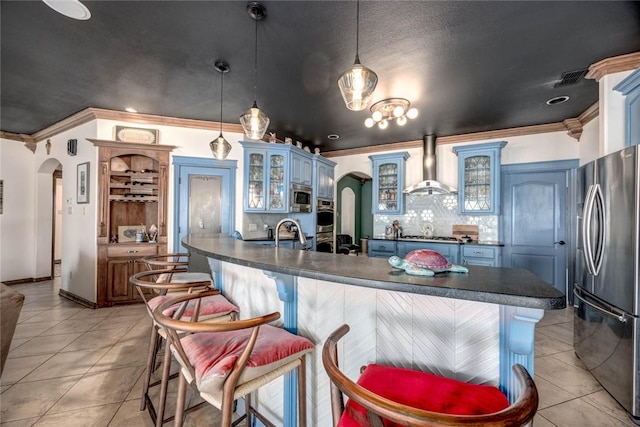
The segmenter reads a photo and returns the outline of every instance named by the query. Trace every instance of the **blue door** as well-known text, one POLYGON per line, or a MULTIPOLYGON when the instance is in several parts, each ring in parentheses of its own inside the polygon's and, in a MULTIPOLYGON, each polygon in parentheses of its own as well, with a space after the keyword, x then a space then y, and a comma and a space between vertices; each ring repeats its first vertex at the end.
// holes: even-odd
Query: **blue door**
POLYGON ((173 157, 175 182, 174 189, 174 233, 173 248, 174 252, 183 252, 184 248, 181 244, 182 239, 190 234, 199 234, 203 235, 222 234, 230 235, 234 231, 235 223, 235 181, 236 161, 182 157, 177 156, 173 157))
POLYGON ((502 168, 502 200, 503 214, 501 218, 501 230, 505 246, 503 252, 503 267, 526 268, 567 295, 567 253, 569 248, 567 230, 568 170, 547 170, 533 171, 524 164, 519 171, 517 165, 510 165, 510 168, 502 168))

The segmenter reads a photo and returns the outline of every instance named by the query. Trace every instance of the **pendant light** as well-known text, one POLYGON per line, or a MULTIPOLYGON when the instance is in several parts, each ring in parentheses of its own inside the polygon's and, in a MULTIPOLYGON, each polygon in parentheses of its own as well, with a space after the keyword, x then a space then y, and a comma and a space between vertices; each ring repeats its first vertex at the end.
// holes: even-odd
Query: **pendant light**
POLYGON ((357 7, 356 34, 356 53, 354 65, 348 70, 343 73, 338 80, 338 85, 342 96, 347 108, 353 111, 360 111, 366 108, 375 89, 378 79, 377 75, 370 69, 361 64, 359 58, 359 0, 357 0, 357 7))
POLYGON ((223 98, 223 90, 224 74, 230 71, 229 65, 225 62, 220 60, 215 62, 215 68, 221 75, 220 107, 220 132, 218 137, 209 143, 212 154, 215 159, 223 160, 227 157, 232 147, 230 143, 223 138, 222 129, 223 98))
POLYGON ((253 106, 240 117, 240 122, 244 130, 246 136, 250 139, 258 140, 262 139, 268 127, 270 120, 257 106, 257 78, 258 38, 258 21, 266 18, 266 9, 260 2, 250 2, 247 6, 248 13, 255 22, 255 40, 254 63, 254 101, 253 106))

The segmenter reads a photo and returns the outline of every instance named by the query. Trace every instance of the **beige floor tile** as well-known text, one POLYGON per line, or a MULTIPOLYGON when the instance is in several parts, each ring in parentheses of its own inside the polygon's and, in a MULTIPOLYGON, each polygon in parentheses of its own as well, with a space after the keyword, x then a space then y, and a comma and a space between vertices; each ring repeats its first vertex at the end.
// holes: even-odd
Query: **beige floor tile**
POLYGON ((583 396, 600 390, 601 386, 587 371, 565 363, 551 356, 547 356, 535 359, 535 375, 544 379, 577 397, 583 396))
POLYGON ((626 426, 636 426, 629 418, 627 413, 604 389, 595 393, 590 394, 580 399, 592 405, 602 411, 620 420, 626 426))
POLYGON ((108 425, 110 427, 153 427, 153 422, 147 411, 139 411, 139 401, 126 401, 121 406, 113 418, 108 425))
POLYGON ((34 418, 30 418, 13 421, 5 422, 7 423, 3 422, 0 424, 4 427, 30 427, 34 425, 39 419, 41 417, 32 417, 34 418))
POLYGON ((55 414, 88 407, 111 403, 119 403, 123 402, 136 382, 143 368, 141 367, 128 367, 107 371, 86 374, 49 410, 48 414, 55 414))
POLYGON ((564 343, 568 345, 573 346, 573 325, 565 323, 559 323, 561 324, 550 325, 537 328, 537 333, 548 336, 560 342, 564 343))
POLYGON ((84 308, 76 314, 70 317, 69 320, 76 319, 103 319, 106 317, 110 316, 111 313, 112 312, 105 308, 99 309, 84 308))
POLYGON ((107 426, 120 407, 119 403, 98 406, 57 414, 45 415, 33 426, 38 427, 102 427, 107 426))
POLYGON ((15 349, 12 353, 12 358, 44 354, 48 354, 60 351, 82 335, 81 333, 75 333, 71 334, 54 335, 44 336, 39 336, 32 339, 26 343, 15 349))
POLYGON ((90 331, 83 333, 74 341, 65 347, 63 351, 71 351, 93 349, 104 347, 110 347, 114 345, 125 335, 128 330, 127 328, 122 328, 118 329, 112 329, 101 331, 90 331))
POLYGON ((38 336, 42 334, 49 329, 50 329, 60 322, 48 322, 26 323, 21 323, 16 325, 16 327, 13 338, 29 338, 38 336))
POLYGON ((136 325, 139 320, 141 319, 141 315, 135 314, 130 316, 126 315, 117 316, 112 314, 108 317, 103 319, 92 327, 91 329, 95 331, 126 328, 129 329, 136 325))
POLYGON ((18 420, 43 415, 80 379, 80 375, 75 377, 67 377, 40 381, 27 383, 19 383, 12 386, 1 395, 0 404, 0 419, 4 422, 18 420))
POLYGON ((64 334, 68 333, 85 332, 89 330, 101 320, 99 319, 68 319, 60 322, 50 329, 44 332, 43 334, 54 335, 64 334))
POLYGON ((22 323, 48 322, 53 322, 65 320, 78 313, 82 311, 82 308, 60 308, 56 307, 40 312, 38 315, 31 317, 22 323))
POLYGON ((608 415, 599 409, 585 402, 581 399, 576 399, 548 408, 543 409, 539 411, 542 416, 557 426, 604 427, 621 427, 621 421, 608 415))
POLYGON ((80 375, 84 374, 90 370, 94 364, 100 360, 108 350, 108 348, 102 348, 98 349, 59 353, 52 357, 24 378, 21 382, 39 381, 45 379, 62 377, 72 375, 80 375))
POLYGON ((537 413, 535 417, 534 418, 533 427, 556 427, 556 425, 552 423, 538 413, 537 413))
POLYGON ((31 340, 34 337, 22 338, 16 338, 15 335, 12 339, 10 346, 10 350, 8 356, 10 359, 11 355, 11 351, 12 351, 21 345, 31 340))
POLYGON ((536 359, 537 358, 554 354, 568 351, 573 350, 573 346, 563 342, 559 342, 555 339, 542 334, 536 332, 535 339, 535 346, 534 351, 536 359))
POLYGON ((579 368, 587 370, 584 363, 577 357, 573 349, 566 352, 557 353, 553 354, 553 357, 566 363, 579 368))
POLYGON ((576 397, 552 383, 536 375, 535 379, 535 383, 538 389, 539 399, 539 404, 538 409, 540 409, 552 406, 574 399, 576 397))
POLYGON ((145 366, 146 364, 148 346, 144 345, 144 342, 138 342, 137 344, 133 343, 117 344, 110 348, 100 359, 95 365, 91 367, 90 372, 94 372, 112 369, 120 367, 131 366, 145 366))
POLYGON ((16 383, 22 379, 49 359, 55 355, 54 353, 50 354, 32 356, 17 358, 8 358, 6 361, 0 382, 3 385, 8 385, 16 383))

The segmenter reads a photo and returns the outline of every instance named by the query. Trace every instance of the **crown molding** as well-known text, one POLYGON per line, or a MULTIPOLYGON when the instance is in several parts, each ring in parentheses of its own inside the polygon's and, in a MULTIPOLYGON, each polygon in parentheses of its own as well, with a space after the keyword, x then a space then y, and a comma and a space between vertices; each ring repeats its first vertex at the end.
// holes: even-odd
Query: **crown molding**
POLYGON ((599 113, 599 104, 600 103, 596 102, 581 114, 578 118, 582 124, 583 126, 587 124, 594 119, 598 117, 599 113))
POLYGON ((591 65, 585 77, 586 78, 598 81, 603 77, 608 74, 625 71, 632 70, 640 67, 640 51, 623 55, 604 59, 591 65))
MULTIPOLYGON (((177 118, 162 116, 118 111, 89 107, 31 135, 21 134, 16 134, 0 131, 0 137, 13 140, 32 143, 37 143, 55 136, 56 135, 96 119, 120 121, 128 123, 170 126, 216 131, 220 129, 220 122, 190 119, 177 118)), ((240 124, 236 124, 222 123, 222 132, 244 133, 240 124)))

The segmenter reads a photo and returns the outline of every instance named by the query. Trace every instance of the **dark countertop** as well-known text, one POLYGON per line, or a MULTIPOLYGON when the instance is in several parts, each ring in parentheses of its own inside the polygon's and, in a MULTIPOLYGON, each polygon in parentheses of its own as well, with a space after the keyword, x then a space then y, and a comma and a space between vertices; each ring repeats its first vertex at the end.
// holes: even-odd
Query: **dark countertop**
POLYGON ((248 267, 314 279, 372 288, 499 304, 542 309, 561 309, 566 307, 565 297, 562 293, 527 270, 478 266, 468 266, 469 274, 451 273, 444 273, 431 277, 407 275, 404 271, 393 269, 385 259, 279 248, 268 247, 232 239, 226 236, 216 237, 203 237, 187 236, 182 242, 184 246, 195 252, 211 258, 248 267))
MULTIPOLYGON (((243 239, 244 241, 251 242, 263 242, 267 241, 269 242, 274 241, 275 243, 275 238, 269 238, 265 236, 266 237, 253 238, 249 238, 243 239)), ((279 240, 282 241, 291 241, 293 240, 298 241, 298 238, 288 237, 280 237, 279 240)), ((315 237, 310 235, 305 235, 305 236, 307 240, 312 239, 315 237)))

